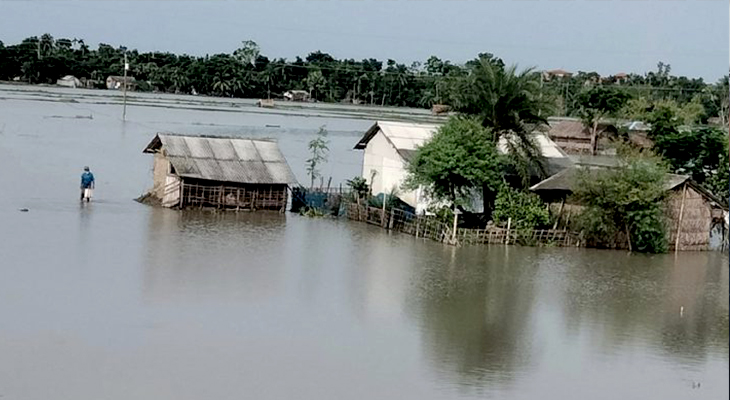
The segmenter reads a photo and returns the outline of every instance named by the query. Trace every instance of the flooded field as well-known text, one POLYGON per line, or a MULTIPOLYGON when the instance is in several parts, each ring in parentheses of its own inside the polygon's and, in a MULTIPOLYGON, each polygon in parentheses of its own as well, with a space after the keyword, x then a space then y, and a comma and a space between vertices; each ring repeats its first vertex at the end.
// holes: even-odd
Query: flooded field
MULTIPOLYGON (((330 132, 330 161, 322 171, 337 184, 360 173, 361 154, 352 148, 376 111, 326 105, 268 112, 238 99, 240 106, 221 100, 176 96, 148 95, 127 109, 128 122, 122 122, 118 96, 108 96, 102 91, 75 91, 0 86, 0 356, 0 397, 4 399, 315 399, 722 399, 728 397, 728 256, 717 252, 651 256, 581 249, 546 249, 496 246, 454 248, 345 221, 310 219, 290 214, 182 212, 152 208, 131 201, 151 185, 151 157, 141 151, 157 131, 275 137, 299 180, 305 182, 306 144, 323 124, 330 132), (97 178, 96 200, 87 205, 78 204, 78 179, 84 165, 89 165, 97 178)), ((416 110, 389 109, 404 118, 429 118, 416 110)))

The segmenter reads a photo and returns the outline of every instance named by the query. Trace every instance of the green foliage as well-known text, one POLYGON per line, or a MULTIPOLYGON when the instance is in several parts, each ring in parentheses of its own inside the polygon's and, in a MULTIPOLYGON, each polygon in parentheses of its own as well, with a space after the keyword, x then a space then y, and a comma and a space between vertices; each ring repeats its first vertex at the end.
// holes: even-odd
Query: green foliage
POLYGON ((623 108, 626 103, 631 97, 628 93, 611 87, 598 86, 594 86, 578 94, 578 100, 580 107, 580 113, 582 118, 587 125, 591 125, 596 121, 608 115, 614 114, 623 108))
POLYGON ((446 200, 455 206, 460 198, 467 197, 471 189, 480 188, 484 185, 496 189, 501 181, 501 159, 492 140, 492 132, 482 127, 478 121, 472 118, 452 117, 447 123, 440 127, 431 139, 418 149, 407 168, 408 174, 404 187, 411 190, 423 185, 434 200, 446 200))
POLYGON ((311 181, 311 185, 313 188, 315 179, 320 176, 319 166, 323 163, 327 161, 327 157, 329 150, 328 146, 329 142, 327 139, 327 132, 324 126, 320 127, 316 138, 312 140, 308 143, 308 148, 312 157, 306 160, 306 169, 311 181))
POLYGON ((622 116, 629 119, 651 122, 655 120, 666 120, 667 116, 671 116, 671 121, 677 125, 694 125, 702 122, 702 118, 706 118, 706 111, 700 96, 694 96, 692 100, 684 104, 680 104, 675 100, 671 99, 667 100, 657 100, 653 101, 645 97, 634 98, 629 100, 621 111, 622 116))
POLYGON ((598 133, 597 129, 599 121, 608 116, 614 115, 623 108, 626 103, 630 98, 630 95, 625 92, 610 87, 594 86, 580 93, 578 97, 579 110, 579 114, 583 122, 591 131, 591 150, 594 155, 597 149, 598 133))
POLYGON ((349 187, 353 194, 355 194, 358 198, 362 198, 366 197, 369 193, 370 188, 365 178, 361 177, 354 177, 353 179, 345 181, 348 187, 349 187))
POLYGON ((666 159, 675 173, 690 174, 695 181, 702 184, 719 169, 723 166, 727 167, 727 163, 721 164, 723 156, 727 160, 728 144, 728 135, 720 130, 709 128, 701 128, 701 129, 681 131, 674 129, 666 129, 660 135, 655 132, 654 143, 654 151, 666 159))
POLYGON ((578 223, 586 235, 588 240, 600 245, 612 246, 621 236, 628 233, 633 251, 657 253, 665 252, 667 248, 666 230, 664 224, 664 200, 666 193, 664 186, 667 168, 659 158, 651 154, 634 152, 622 155, 622 165, 615 169, 591 170, 585 169, 581 170, 574 185, 574 198, 586 208, 579 217, 578 223))
POLYGON ((719 198, 727 205, 730 195, 730 182, 729 178, 730 170, 727 150, 720 154, 720 160, 718 169, 706 179, 705 186, 714 194, 719 198))
POLYGON ((433 215, 436 220, 442 223, 452 225, 454 220, 454 209, 447 207, 429 206, 427 210, 429 214, 433 215))
POLYGON ((383 201, 385 201, 385 207, 387 211, 393 208, 401 209, 405 207, 403 207, 403 202, 399 199, 398 194, 398 189, 394 187, 390 189, 389 193, 382 193, 378 196, 370 197, 368 200, 368 205, 372 207, 379 208, 383 208, 383 201))
POLYGON ((323 210, 319 209, 315 207, 311 207, 305 206, 300 209, 299 212, 300 215, 305 216, 312 218, 323 217, 327 215, 327 213, 323 210))
MULTIPOLYGON (((132 74, 138 81, 137 90, 257 98, 281 96, 285 91, 295 89, 312 90, 316 99, 335 102, 344 101, 384 105, 420 107, 461 102, 461 90, 476 85, 474 92, 490 93, 502 103, 510 103, 500 93, 522 93, 480 78, 485 76, 484 66, 493 67, 495 71, 508 71, 502 60, 490 53, 483 53, 461 66, 431 55, 425 62, 408 65, 391 60, 383 61, 371 58, 362 60, 338 59, 318 50, 304 57, 268 59, 255 42, 248 40, 228 54, 213 54, 200 57, 166 52, 139 52, 133 49, 127 50, 132 74)), ((661 63, 656 70, 642 75, 633 74, 622 77, 600 77, 596 72, 581 72, 560 78, 540 80, 538 73, 524 74, 534 81, 527 90, 532 102, 541 101, 560 111, 560 115, 577 116, 579 112, 578 95, 588 85, 602 84, 615 86, 653 103, 657 101, 672 100, 680 107, 696 101, 705 111, 700 118, 719 117, 726 125, 728 112, 727 77, 715 84, 707 84, 702 79, 671 75, 668 64, 661 63), (534 87, 543 87, 538 96, 534 87)), ((95 49, 87 45, 83 39, 55 38, 48 34, 30 37, 17 44, 4 43, 0 48, 0 80, 10 80, 18 76, 23 82, 53 84, 60 76, 69 75, 102 82, 110 75, 121 75, 124 47, 102 43, 95 49)), ((488 113, 488 109, 468 106, 472 111, 461 111, 470 114, 488 113)), ((529 121, 521 111, 510 115, 524 121, 529 121)), ((535 115, 545 117, 549 113, 544 111, 535 115)), ((522 109, 517 106, 509 106, 512 111, 522 109)))
POLYGON ((505 185, 499 190, 496 198, 494 211, 492 217, 495 223, 500 224, 505 224, 511 218, 511 226, 517 229, 531 230, 531 229, 547 227, 551 221, 550 213, 546 205, 537 195, 509 187, 505 185))
POLYGON ((533 132, 538 128, 545 125, 552 106, 547 96, 542 96, 540 75, 531 68, 518 72, 516 66, 505 67, 501 60, 495 59, 489 54, 482 54, 478 59, 468 62, 467 76, 453 81, 449 94, 449 100, 455 111, 465 115, 474 116, 485 127, 490 129, 492 134, 491 141, 496 144, 501 138, 505 139, 511 158, 524 182, 528 182, 532 171, 545 172, 544 160, 538 146, 533 139, 533 132))

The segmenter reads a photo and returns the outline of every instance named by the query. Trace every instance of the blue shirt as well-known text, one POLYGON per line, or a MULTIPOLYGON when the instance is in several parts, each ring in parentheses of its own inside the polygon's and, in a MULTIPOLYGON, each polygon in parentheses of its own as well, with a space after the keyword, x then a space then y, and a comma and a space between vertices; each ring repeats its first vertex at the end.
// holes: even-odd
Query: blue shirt
POLYGON ((81 179, 81 186, 84 188, 89 188, 94 181, 94 175, 90 172, 87 171, 82 174, 81 179))

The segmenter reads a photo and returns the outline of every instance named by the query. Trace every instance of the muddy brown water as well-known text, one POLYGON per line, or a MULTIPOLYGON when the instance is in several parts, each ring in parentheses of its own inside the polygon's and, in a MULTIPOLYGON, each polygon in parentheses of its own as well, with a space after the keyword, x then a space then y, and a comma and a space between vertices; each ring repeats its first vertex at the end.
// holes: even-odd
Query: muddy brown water
POLYGON ((329 127, 332 153, 324 172, 338 182, 358 174, 361 154, 350 150, 370 121, 318 115, 285 116, 254 112, 221 112, 153 107, 130 107, 126 124, 119 121, 119 106, 93 102, 66 103, 40 95, 28 100, 22 96, 0 101, 0 396, 4 399, 481 399, 728 399, 728 256, 719 252, 650 256, 593 250, 525 248, 509 246, 453 248, 344 221, 305 218, 290 214, 182 212, 151 208, 131 201, 151 184, 151 158, 140 152, 156 131, 238 134, 276 137, 299 179, 304 181, 305 144, 323 123, 329 127), (87 163, 97 175, 96 200, 87 206, 78 203, 78 178, 87 163))

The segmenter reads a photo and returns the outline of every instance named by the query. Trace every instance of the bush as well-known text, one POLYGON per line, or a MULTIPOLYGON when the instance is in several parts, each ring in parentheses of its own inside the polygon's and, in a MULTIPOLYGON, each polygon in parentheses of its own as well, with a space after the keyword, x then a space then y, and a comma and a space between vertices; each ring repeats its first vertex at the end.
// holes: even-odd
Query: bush
POLYGON ((546 205, 537 195, 514 189, 505 185, 498 192, 495 202, 495 207, 492 217, 495 223, 502 224, 507 222, 511 218, 511 226, 516 229, 532 229, 549 226, 551 221, 550 213, 546 205))
POLYGON ((365 178, 361 177, 354 177, 353 179, 345 181, 347 185, 353 194, 358 198, 362 198, 366 197, 369 193, 369 186, 365 178))
POLYGON ((601 246, 614 247, 623 236, 628 235, 629 244, 632 250, 643 252, 658 253, 666 252, 668 247, 665 223, 664 200, 666 193, 664 186, 667 168, 661 160, 652 154, 635 152, 621 156, 622 162, 619 168, 600 170, 580 170, 575 185, 574 198, 586 207, 578 219, 578 223, 588 241, 601 246))

